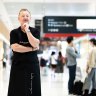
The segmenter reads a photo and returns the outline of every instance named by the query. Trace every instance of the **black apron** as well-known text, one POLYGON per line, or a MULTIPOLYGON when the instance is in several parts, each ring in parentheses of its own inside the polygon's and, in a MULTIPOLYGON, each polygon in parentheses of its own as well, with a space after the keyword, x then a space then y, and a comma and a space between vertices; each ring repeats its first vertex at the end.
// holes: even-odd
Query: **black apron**
MULTIPOLYGON (((22 54, 23 53, 18 53, 14 52, 13 57, 10 75, 9 85, 8 92, 8 96, 41 96, 41 86, 40 75, 39 62, 37 56, 37 52, 35 51, 33 52, 26 52, 22 54)), ((20 28, 14 31, 17 31, 16 34, 18 33, 19 39, 21 40, 19 40, 21 44, 22 45, 26 46, 30 46, 31 45, 27 45, 30 43, 26 44, 28 43, 24 43, 29 41, 27 39, 26 33, 25 35, 22 31, 21 33, 21 29, 20 28)), ((14 35, 13 33, 12 36, 14 35)))

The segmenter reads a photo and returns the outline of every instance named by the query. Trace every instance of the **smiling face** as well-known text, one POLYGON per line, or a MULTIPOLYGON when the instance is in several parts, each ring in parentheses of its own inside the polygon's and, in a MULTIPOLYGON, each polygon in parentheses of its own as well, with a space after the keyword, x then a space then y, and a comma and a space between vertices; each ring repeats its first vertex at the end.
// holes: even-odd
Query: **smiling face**
POLYGON ((31 15, 29 11, 26 9, 21 9, 19 13, 18 19, 21 25, 21 26, 25 23, 29 23, 31 19, 31 15))

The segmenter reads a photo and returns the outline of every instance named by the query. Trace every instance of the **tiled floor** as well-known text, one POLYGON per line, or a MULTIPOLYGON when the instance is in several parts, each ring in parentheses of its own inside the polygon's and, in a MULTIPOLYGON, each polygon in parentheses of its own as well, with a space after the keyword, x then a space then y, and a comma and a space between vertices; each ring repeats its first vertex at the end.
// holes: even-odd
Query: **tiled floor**
MULTIPOLYGON (((46 74, 43 74, 42 72, 42 68, 41 71, 41 82, 42 92, 42 96, 68 96, 67 83, 68 85, 68 70, 65 66, 64 68, 64 73, 62 74, 56 74, 54 78, 54 76, 51 76, 51 72, 50 69, 47 69, 47 70, 46 74)), ((0 96, 7 96, 8 83, 10 70, 10 66, 8 64, 6 69, 2 69, 2 65, 0 68, 0 94, 3 94, 1 95, 0 96)))

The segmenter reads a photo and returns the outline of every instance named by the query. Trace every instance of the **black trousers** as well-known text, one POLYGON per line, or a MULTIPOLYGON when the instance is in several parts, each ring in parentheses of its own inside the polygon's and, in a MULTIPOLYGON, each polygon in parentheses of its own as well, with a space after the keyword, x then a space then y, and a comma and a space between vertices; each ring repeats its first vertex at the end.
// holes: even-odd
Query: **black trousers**
POLYGON ((68 87, 69 93, 73 93, 74 82, 76 74, 76 65, 72 65, 74 66, 68 66, 69 72, 69 76, 68 87))

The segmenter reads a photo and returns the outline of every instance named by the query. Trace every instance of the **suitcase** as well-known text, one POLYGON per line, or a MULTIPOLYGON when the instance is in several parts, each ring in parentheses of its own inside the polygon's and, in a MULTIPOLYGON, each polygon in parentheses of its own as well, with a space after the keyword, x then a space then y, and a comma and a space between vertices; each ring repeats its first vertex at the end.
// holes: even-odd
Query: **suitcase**
POLYGON ((78 66, 77 65, 76 72, 76 77, 74 83, 73 91, 74 95, 80 95, 81 96, 83 92, 82 88, 83 90, 83 82, 81 81, 82 77, 81 68, 78 66))
POLYGON ((83 87, 83 83, 80 79, 78 82, 77 80, 74 84, 73 91, 74 95, 82 95, 83 91, 82 89, 83 87))

